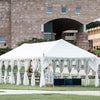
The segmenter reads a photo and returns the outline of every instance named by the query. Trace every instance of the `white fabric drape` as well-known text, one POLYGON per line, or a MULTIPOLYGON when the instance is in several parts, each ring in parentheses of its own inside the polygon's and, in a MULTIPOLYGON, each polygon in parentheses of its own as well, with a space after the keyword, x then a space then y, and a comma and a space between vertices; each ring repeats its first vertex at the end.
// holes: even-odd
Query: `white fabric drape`
POLYGON ((95 87, 98 87, 99 86, 99 82, 98 73, 96 70, 95 79, 95 87))
POLYGON ((25 70, 23 83, 25 85, 29 85, 29 81, 27 73, 27 71, 29 67, 30 61, 28 60, 26 60, 24 64, 25 64, 25 70))
POLYGON ((71 74, 72 66, 72 60, 70 59, 68 60, 67 61, 68 68, 69 74, 69 78, 71 78, 71 74))
POLYGON ((84 86, 85 86, 89 85, 89 80, 88 75, 90 71, 89 60, 84 60, 84 66, 86 75, 85 80, 84 86))
POLYGON ((98 69, 98 65, 100 65, 100 60, 98 63, 98 59, 92 59, 90 60, 89 61, 89 65, 91 68, 92 69, 95 71, 99 70, 98 69))
POLYGON ((95 59, 95 68, 96 66, 95 73, 96 71, 95 78, 95 87, 98 87, 99 85, 99 80, 98 71, 98 67, 100 64, 100 60, 99 59, 95 59))
POLYGON ((17 73, 17 85, 20 85, 21 83, 21 78, 20 73, 21 65, 21 61, 17 61, 18 72, 17 73))
POLYGON ((59 64, 60 68, 61 78, 63 78, 63 74, 64 64, 64 60, 59 60, 59 64))
POLYGON ((4 83, 7 84, 7 80, 8 78, 7 74, 7 70, 9 62, 7 61, 4 62, 5 68, 5 72, 4 79, 4 83))
POLYGON ((4 62, 0 61, 0 83, 2 83, 2 67, 3 63, 4 62))
POLYGON ((44 86, 45 84, 44 71, 41 67, 41 72, 40 83, 40 87, 44 86))
POLYGON ((35 86, 35 71, 37 67, 37 63, 39 63, 37 61, 39 60, 34 59, 34 61, 33 59, 31 63, 33 71, 31 79, 31 85, 34 86, 35 86))
POLYGON ((79 75, 81 68, 81 60, 76 60, 76 66, 78 74, 77 73, 77 78, 80 78, 80 73, 79 75))
POLYGON ((46 66, 46 60, 44 61, 44 58, 41 60, 41 76, 40 76, 40 87, 41 87, 45 85, 45 79, 44 79, 44 69, 46 69, 44 68, 46 66), (45 62, 45 63, 44 62, 45 62))
POLYGON ((57 61, 56 60, 52 60, 52 64, 53 70, 53 76, 55 76, 56 67, 57 65, 57 61))
POLYGON ((9 62, 11 63, 11 81, 10 79, 11 83, 11 84, 15 84, 15 80, 13 71, 14 67, 14 61, 9 62))
POLYGON ((90 61, 89 62, 90 67, 96 72, 95 77, 95 87, 98 87, 99 86, 99 82, 98 71, 98 65, 100 65, 100 58, 98 59, 94 59, 90 61))
POLYGON ((40 87, 44 86, 45 84, 44 71, 45 68, 48 67, 49 64, 53 64, 52 63, 51 59, 47 59, 43 58, 41 60, 41 70, 40 83, 40 87))

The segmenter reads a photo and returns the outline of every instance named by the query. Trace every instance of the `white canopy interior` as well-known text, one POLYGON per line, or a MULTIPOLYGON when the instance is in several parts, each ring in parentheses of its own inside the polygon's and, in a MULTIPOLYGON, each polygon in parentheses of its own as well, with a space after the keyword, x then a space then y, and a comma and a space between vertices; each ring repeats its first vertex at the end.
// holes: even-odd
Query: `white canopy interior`
MULTIPOLYGON (((24 83, 22 84, 27 85, 29 84, 27 75, 27 71, 30 63, 29 63, 31 60, 31 63, 33 71, 32 78, 30 79, 33 79, 31 82, 32 82, 32 85, 36 84, 32 81, 34 80, 34 74, 36 68, 39 64, 39 60, 40 61, 41 71, 41 75, 40 86, 46 85, 45 84, 44 78, 44 74, 43 70, 47 67, 49 63, 53 63, 52 64, 54 68, 57 59, 60 63, 61 67, 61 73, 62 71, 64 66, 64 62, 67 61, 68 65, 69 73, 70 74, 72 66, 71 64, 74 60, 79 67, 77 67, 78 73, 80 70, 80 66, 82 61, 84 62, 86 74, 88 78, 88 74, 91 67, 96 73, 98 69, 98 64, 97 62, 98 58, 97 56, 86 51, 65 41, 65 40, 60 39, 60 40, 49 42, 36 43, 28 44, 27 43, 20 46, 14 49, 7 53, 0 56, 0 60, 1 64, 0 65, 2 68, 2 62, 5 62, 6 70, 9 62, 11 63, 12 67, 12 72, 13 70, 13 66, 14 66, 13 62, 16 61, 17 61, 18 69, 18 80, 17 85, 18 84, 22 83, 19 81, 20 79, 20 75, 19 71, 21 67, 21 66, 20 62, 22 61, 26 62, 24 63, 25 65, 24 82, 24 83)), ((5 72, 5 80, 7 77, 7 70, 5 72)), ((15 82, 16 81, 12 80, 12 84, 15 83, 15 82)), ((13 72, 12 73, 12 78, 14 79, 13 72)), ((96 82, 96 86, 98 86, 98 82, 96 82)), ((98 79, 96 75, 96 77, 97 81, 98 79)))

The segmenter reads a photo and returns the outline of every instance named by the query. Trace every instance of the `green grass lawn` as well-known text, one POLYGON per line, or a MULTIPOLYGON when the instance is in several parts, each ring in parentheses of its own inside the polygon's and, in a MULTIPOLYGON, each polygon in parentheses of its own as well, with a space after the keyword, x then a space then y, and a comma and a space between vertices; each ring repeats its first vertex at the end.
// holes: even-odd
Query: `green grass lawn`
MULTIPOLYGON (((29 85, 29 86, 20 85, 16 86, 18 85, 4 84, 0 84, 0 89, 10 89, 23 90, 46 90, 49 91, 47 90, 55 91, 53 90, 64 91, 88 91, 86 90, 94 91, 98 91, 96 90, 100 91, 100 85, 99 87, 95 87, 94 84, 94 79, 90 79, 90 85, 86 87, 84 85, 84 79, 82 79, 82 85, 80 86, 54 86, 54 89, 52 86, 46 87, 39 87, 39 85, 33 86, 29 85)), ((100 82, 100 79, 99 80, 100 82)))
MULTIPOLYGON (((100 96, 88 96, 74 95, 58 94, 27 94, 23 95, 23 94, 21 95, 0 95, 0 100, 22 100, 20 99, 27 100, 100 100, 100 96)), ((84 82, 84 78, 82 81, 82 86, 56 86, 53 88, 52 86, 46 87, 41 87, 40 89, 39 85, 37 85, 33 87, 31 85, 27 86, 22 85, 16 86, 18 85, 4 84, 0 84, 0 89, 12 89, 23 90, 27 90, 25 89, 30 90, 47 90, 47 91, 49 90, 54 91, 54 90, 69 91, 67 90, 74 91, 88 91, 86 90, 90 91, 88 90, 92 91, 90 90, 96 91, 96 90, 100 91, 100 86, 96 88, 94 85, 94 79, 90 79, 90 85, 86 87, 85 88, 83 84, 84 82)))
POLYGON ((100 96, 83 96, 71 95, 57 94, 32 94, 28 95, 30 94, 26 95, 27 94, 23 95, 4 95, 0 96, 0 100, 100 100, 100 96))
POLYGON ((97 50, 96 49, 92 50, 93 52, 100 53, 100 50, 97 50))

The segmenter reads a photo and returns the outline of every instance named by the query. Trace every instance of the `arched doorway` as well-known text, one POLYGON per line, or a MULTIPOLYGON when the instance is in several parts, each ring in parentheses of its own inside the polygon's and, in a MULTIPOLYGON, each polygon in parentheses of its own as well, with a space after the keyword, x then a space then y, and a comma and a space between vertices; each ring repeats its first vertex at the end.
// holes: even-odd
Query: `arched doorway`
MULTIPOLYGON (((54 19, 50 21, 48 21, 48 22, 44 24, 44 38, 47 39, 53 39, 57 40, 63 38, 64 38, 63 32, 64 33, 66 31, 71 30, 75 30, 76 32, 76 29, 79 33, 79 31, 83 31, 83 26, 82 28, 83 24, 78 21, 74 20, 75 19, 65 18, 57 18, 59 19, 54 19)), ((72 36, 74 35, 72 34, 71 34, 72 36)))

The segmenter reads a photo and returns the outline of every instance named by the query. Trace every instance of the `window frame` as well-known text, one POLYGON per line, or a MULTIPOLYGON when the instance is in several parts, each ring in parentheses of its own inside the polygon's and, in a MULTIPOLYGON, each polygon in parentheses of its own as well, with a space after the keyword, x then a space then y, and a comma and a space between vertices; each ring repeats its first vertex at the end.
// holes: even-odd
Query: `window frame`
POLYGON ((65 14, 66 13, 67 13, 67 7, 61 7, 61 13, 65 14), (62 11, 64 10, 65 12, 62 11), (65 10, 66 10, 66 11, 65 11, 65 10))
POLYGON ((5 42, 5 36, 4 35, 0 35, 0 42, 5 42))
POLYGON ((44 34, 44 39, 50 40, 51 38, 52 40, 52 33, 47 33, 49 32, 45 33, 44 34))
POLYGON ((49 6, 48 8, 47 6, 47 13, 52 13, 53 9, 53 8, 49 6), (50 10, 50 8, 51 8, 51 9, 50 10))
POLYGON ((76 7, 75 10, 76 15, 77 14, 81 14, 81 7, 76 7))

